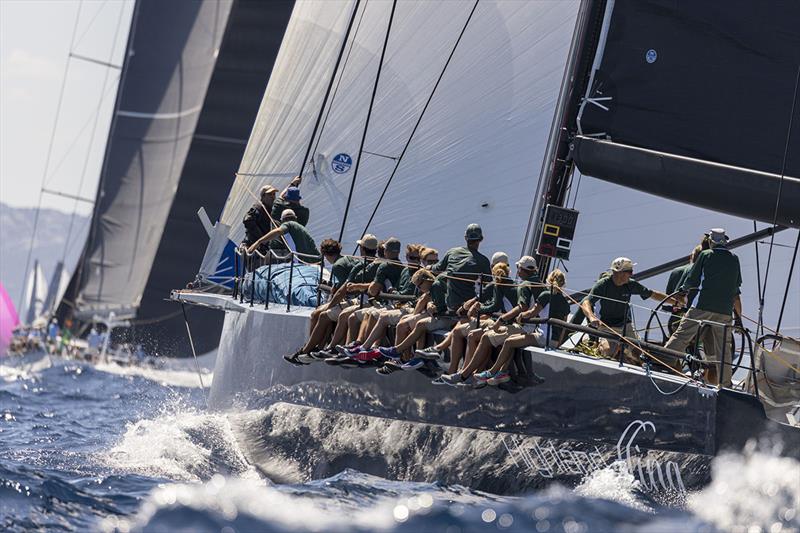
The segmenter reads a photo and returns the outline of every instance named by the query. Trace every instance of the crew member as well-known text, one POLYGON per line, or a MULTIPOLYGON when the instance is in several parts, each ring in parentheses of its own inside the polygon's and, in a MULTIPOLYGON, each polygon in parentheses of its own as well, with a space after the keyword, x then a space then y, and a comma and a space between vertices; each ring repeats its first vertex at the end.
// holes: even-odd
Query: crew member
MULTIPOLYGON (((264 185, 260 191, 260 201, 253 204, 244 217, 242 222, 245 228, 245 237, 242 242, 242 246, 248 248, 275 227, 267 214, 272 211, 275 200, 277 189, 271 185, 264 185)), ((262 253, 266 253, 266 246, 263 247, 262 253)))
MULTIPOLYGON (((710 248, 700 253, 685 278, 680 289, 685 290, 699 288, 696 301, 681 320, 676 330, 665 344, 666 348, 683 351, 699 333, 703 342, 703 349, 706 362, 719 363, 725 352, 730 337, 725 335, 726 326, 730 326, 733 313, 741 317, 740 289, 742 281, 739 258, 727 249, 728 238, 724 229, 714 228, 707 234, 710 248)), ((722 386, 731 387, 731 354, 727 354, 722 365, 722 386)), ((717 384, 719 381, 718 364, 707 368, 706 377, 709 382, 717 384)))
POLYGON ((301 176, 296 176, 285 190, 281 193, 280 197, 276 200, 272 209, 271 215, 274 220, 280 220, 282 212, 286 209, 291 209, 295 212, 297 221, 301 226, 306 226, 308 222, 310 213, 308 208, 299 202, 302 198, 299 187, 302 180, 301 176))
POLYGON ((292 252, 295 252, 301 261, 307 263, 317 263, 321 260, 319 251, 312 237, 305 227, 298 223, 294 211, 290 209, 285 209, 281 215, 281 222, 280 226, 272 230, 252 244, 248 249, 248 253, 252 253, 264 242, 268 242, 274 239, 283 238, 292 252))
MULTIPOLYGON (((611 275, 598 280, 585 298, 581 301, 580 307, 591 325, 604 331, 612 331, 622 336, 635 340, 639 339, 633 326, 630 308, 630 297, 635 294, 644 299, 650 298, 660 301, 664 300, 675 305, 681 305, 684 300, 681 296, 668 297, 665 293, 655 290, 651 290, 632 278, 634 263, 626 257, 620 257, 611 262, 611 275), (593 306, 600 300, 600 318, 595 314, 593 306)), ((614 358, 620 347, 620 342, 601 338, 599 342, 599 351, 604 357, 614 358)), ((638 358, 634 356, 632 350, 624 349, 626 361, 631 364, 640 364, 638 358)))

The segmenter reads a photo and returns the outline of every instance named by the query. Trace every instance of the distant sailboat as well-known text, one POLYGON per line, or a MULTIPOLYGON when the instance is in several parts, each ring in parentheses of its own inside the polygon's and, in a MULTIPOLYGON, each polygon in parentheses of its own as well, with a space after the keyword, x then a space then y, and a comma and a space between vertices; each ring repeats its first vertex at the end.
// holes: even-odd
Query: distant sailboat
POLYGON ((27 325, 33 325, 36 320, 42 317, 46 309, 45 304, 47 297, 47 285, 44 274, 38 259, 37 259, 28 277, 25 288, 22 312, 23 322, 27 325))
POLYGON ((4 356, 13 336, 13 331, 19 323, 18 315, 14 305, 5 288, 0 281, 0 356, 4 356))

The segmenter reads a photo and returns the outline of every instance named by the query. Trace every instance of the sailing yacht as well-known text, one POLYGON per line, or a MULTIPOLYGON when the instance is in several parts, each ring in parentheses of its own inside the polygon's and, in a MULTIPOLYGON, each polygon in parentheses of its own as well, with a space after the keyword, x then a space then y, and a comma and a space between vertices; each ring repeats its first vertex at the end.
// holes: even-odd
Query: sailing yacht
MULTIPOLYGON (((580 2, 380 2, 339 0, 296 2, 242 162, 200 268, 200 278, 219 287, 239 285, 244 272, 230 273, 231 251, 243 235, 241 219, 262 185, 285 186, 297 173, 303 175, 303 202, 312 211, 308 229, 318 239, 337 236, 346 248, 367 232, 444 249, 457 244, 467 223, 480 223, 490 250, 538 255, 543 271, 557 263, 576 274, 592 270, 591 282, 612 258, 637 245, 634 238, 616 238, 631 227, 649 238, 653 267, 636 276, 644 280, 686 261, 682 250, 670 255, 648 235, 649 220, 625 220, 628 189, 646 192, 637 202, 688 212, 711 227, 721 218, 769 225, 732 242, 736 247, 800 228, 800 156, 790 138, 798 132, 799 6, 787 3, 765 11, 747 2, 666 4, 655 0, 587 0, 580 2), (581 258, 580 245, 588 241, 599 206, 627 225, 608 229, 599 257, 581 258), (606 198, 594 198, 589 214, 573 210, 581 187, 610 181, 606 198), (542 246, 554 225, 568 236, 542 246)), ((797 404, 797 341, 774 328, 768 349, 759 333, 753 341, 751 359, 739 358, 740 374, 750 374, 735 390, 713 386, 695 376, 677 375, 561 349, 529 348, 517 355, 514 387, 481 389, 436 386, 422 372, 397 372, 385 377, 370 369, 288 365, 282 358, 304 344, 310 308, 255 301, 245 294, 178 290, 173 300, 223 310, 225 315, 210 401, 218 409, 283 402, 321 410, 343 427, 353 415, 415 426, 417 439, 396 442, 389 459, 397 475, 414 478, 441 471, 457 459, 466 485, 505 491, 523 490, 554 480, 573 483, 616 462, 624 465, 645 490, 681 492, 708 482, 710 457, 766 435, 781 442, 784 454, 800 451, 800 430, 782 411, 767 418, 758 379, 765 378, 764 360, 779 352, 789 365, 779 377, 792 405, 797 404), (423 447, 427 452, 425 466, 414 464, 423 447)), ((359 453, 380 460, 366 442, 340 454, 359 453)), ((773 278, 782 278, 788 294, 792 274, 773 265, 773 278)), ((645 352, 670 356, 651 335, 645 352)), ((737 352, 749 336, 740 331, 737 352)))

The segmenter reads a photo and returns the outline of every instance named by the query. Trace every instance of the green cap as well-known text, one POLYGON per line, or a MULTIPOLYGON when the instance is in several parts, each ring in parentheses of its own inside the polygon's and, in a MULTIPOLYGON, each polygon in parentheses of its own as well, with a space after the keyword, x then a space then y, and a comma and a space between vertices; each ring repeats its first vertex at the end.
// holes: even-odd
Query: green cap
POLYGON ((465 235, 465 239, 469 241, 470 240, 483 240, 482 230, 480 225, 474 223, 468 225, 466 229, 465 235))

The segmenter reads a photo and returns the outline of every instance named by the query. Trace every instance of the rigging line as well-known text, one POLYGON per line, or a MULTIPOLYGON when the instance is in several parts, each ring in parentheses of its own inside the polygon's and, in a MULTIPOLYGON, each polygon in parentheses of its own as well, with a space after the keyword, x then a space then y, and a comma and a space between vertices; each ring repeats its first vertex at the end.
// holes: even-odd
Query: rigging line
POLYGON ((306 151, 302 160, 301 167, 298 175, 302 176, 314 143, 315 138, 335 80, 337 75, 338 69, 346 48, 351 30, 356 17, 361 0, 355 0, 355 2, 341 46, 322 102, 306 151))
POLYGON ((374 105, 375 98, 383 66, 394 15, 396 10, 397 0, 393 0, 388 22, 384 41, 379 62, 372 93, 368 109, 364 128, 354 169, 350 187, 338 239, 341 243, 346 225, 347 217, 351 203, 359 168, 363 153, 364 146, 374 105))
POLYGON ((776 328, 779 333, 782 321, 788 296, 795 264, 798 253, 798 247, 800 247, 800 229, 798 233, 791 264, 788 275, 783 299, 776 328))
MULTIPOLYGON (((754 241, 755 259, 756 264, 757 282, 757 293, 759 296, 759 305, 762 305, 761 298, 762 288, 761 277, 760 260, 758 246, 758 241, 754 241)), ((753 222, 754 233, 758 232, 757 231, 757 223, 754 219, 753 222)))
MULTIPOLYGON (((779 181, 774 210, 772 223, 773 231, 777 226, 777 219, 781 196, 782 188, 785 176, 791 136, 797 99, 798 87, 800 83, 800 66, 798 64, 795 82, 794 91, 786 139, 781 171, 781 176, 779 181)), ((763 314, 764 302, 770 268, 774 238, 774 230, 770 238, 770 243, 764 278, 763 290, 760 295, 759 310, 757 333, 763 334, 763 314)))
POLYGON ((354 47, 369 0, 364 0, 364 7, 356 27, 346 56, 345 57, 336 86, 330 99, 330 103, 326 112, 320 128, 319 133, 310 156, 312 164, 324 131, 340 85, 351 54, 354 47))
POLYGON ((400 164, 428 108, 445 73, 454 55, 456 50, 464 35, 470 21, 477 7, 479 0, 475 0, 471 10, 441 71, 415 124, 400 154, 397 158, 394 168, 386 183, 380 196, 377 201, 361 235, 362 237, 367 231, 376 214, 383 199, 392 181, 396 174, 400 164))
MULTIPOLYGON (((70 54, 74 48, 83 1, 81 0, 78 5, 68 52, 64 68, 63 76, 56 108, 54 122, 45 159, 45 163, 42 178, 42 188, 45 184, 48 169, 53 150, 56 132, 59 121, 71 59, 70 54)), ((43 192, 40 190, 37 207, 35 213, 30 242, 25 267, 23 280, 27 279, 34 244, 38 227, 39 217, 42 205, 43 192)), ((25 283, 23 283, 22 291, 20 294, 19 304, 22 305, 25 292, 25 283)))
MULTIPOLYGON (((92 147, 99 120, 99 110, 95 115, 90 135, 80 179, 77 191, 78 196, 82 190, 85 180, 89 162, 92 151, 92 147)), ((61 262, 64 263, 68 250, 69 243, 72 233, 79 203, 79 199, 76 195, 71 215, 63 250, 62 251, 61 262)), ((116 26, 109 55, 109 62, 113 59, 116 49, 124 11, 124 4, 120 4, 119 12, 116 26)), ((101 102, 104 97, 109 78, 110 70, 106 70, 100 92, 101 102)), ((57 302, 53 302, 54 307, 57 302)))
POLYGON ((103 1, 87 25, 83 32, 77 40, 74 47, 78 47, 86 36, 99 15, 102 11, 108 2, 108 0, 103 0, 103 1))

